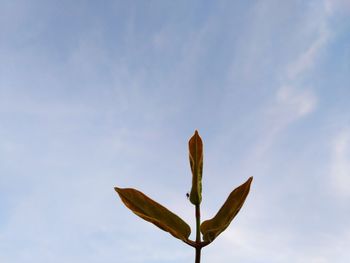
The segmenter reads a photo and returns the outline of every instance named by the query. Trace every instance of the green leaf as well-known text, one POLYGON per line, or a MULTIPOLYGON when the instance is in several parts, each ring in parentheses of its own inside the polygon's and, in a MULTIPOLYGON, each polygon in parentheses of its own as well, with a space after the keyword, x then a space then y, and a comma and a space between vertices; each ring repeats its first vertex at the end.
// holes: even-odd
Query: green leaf
POLYGON ((212 219, 204 221, 201 225, 201 231, 203 235, 203 240, 208 242, 212 242, 217 236, 227 228, 233 219, 238 213, 243 205, 246 198, 249 192, 251 183, 254 177, 250 177, 245 183, 233 190, 225 202, 218 212, 212 219))
POLYGON ((177 238, 184 241, 188 240, 191 230, 188 224, 175 214, 170 211, 166 208, 148 197, 140 191, 130 188, 126 188, 122 189, 117 187, 115 187, 116 192, 118 193, 123 203, 134 213, 145 220, 150 222, 157 226, 163 230, 168 232, 177 238))
POLYGON ((194 134, 189 141, 189 155, 190 163, 192 174, 192 186, 190 194, 190 199, 191 203, 195 205, 199 205, 201 203, 202 197, 202 182, 203 160, 203 146, 201 138, 199 135, 197 129, 194 134))

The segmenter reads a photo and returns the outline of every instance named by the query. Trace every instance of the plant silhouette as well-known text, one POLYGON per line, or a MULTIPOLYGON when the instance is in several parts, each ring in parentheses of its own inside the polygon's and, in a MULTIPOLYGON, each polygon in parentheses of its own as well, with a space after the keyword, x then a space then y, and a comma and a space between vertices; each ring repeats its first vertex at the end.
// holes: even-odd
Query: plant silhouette
POLYGON ((216 237, 226 229, 234 218, 238 213, 243 205, 245 200, 248 195, 253 177, 251 177, 244 183, 232 191, 225 202, 214 217, 201 223, 200 212, 200 206, 202 198, 202 182, 203 160, 203 142, 196 129, 194 134, 189 141, 189 157, 192 174, 192 187, 190 193, 187 195, 190 201, 195 207, 196 231, 196 236, 195 240, 190 240, 191 228, 186 222, 166 208, 136 189, 128 188, 121 188, 115 187, 116 192, 118 193, 123 203, 134 213, 145 220, 150 222, 184 242, 195 249, 195 263, 200 263, 201 253, 201 249, 214 241, 216 237))

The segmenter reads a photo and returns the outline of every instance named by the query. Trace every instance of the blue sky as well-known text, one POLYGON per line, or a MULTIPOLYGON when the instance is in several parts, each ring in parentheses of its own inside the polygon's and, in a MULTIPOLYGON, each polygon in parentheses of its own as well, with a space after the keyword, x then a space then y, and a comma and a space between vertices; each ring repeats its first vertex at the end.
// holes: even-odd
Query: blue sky
POLYGON ((1 0, 0 5, 0 263, 77 263, 194 262, 194 249, 138 218, 124 207, 113 190, 114 186, 137 188, 178 214, 194 228, 193 207, 185 197, 191 183, 187 143, 194 130, 198 129, 204 141, 204 161, 202 219, 208 219, 214 215, 232 189, 242 183, 250 176, 255 176, 251 192, 241 212, 226 231, 203 251, 202 262, 346 263, 350 257, 350 67, 350 2, 345 0, 301 1, 113 1, 45 1, 1 0))

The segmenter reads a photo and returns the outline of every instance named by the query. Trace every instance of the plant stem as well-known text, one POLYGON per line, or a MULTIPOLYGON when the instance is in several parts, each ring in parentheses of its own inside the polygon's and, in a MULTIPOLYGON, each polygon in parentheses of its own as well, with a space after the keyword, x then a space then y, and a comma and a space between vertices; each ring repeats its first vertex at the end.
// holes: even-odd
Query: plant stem
POLYGON ((200 206, 199 204, 195 206, 195 210, 196 222, 196 243, 200 243, 201 242, 200 231, 200 206))
POLYGON ((200 204, 196 204, 198 205, 195 205, 195 209, 196 223, 196 242, 195 242, 197 246, 195 247, 196 251, 195 259, 195 263, 200 263, 201 251, 201 244, 200 227, 200 204))
POLYGON ((195 263, 200 263, 201 255, 201 248, 196 248, 196 250, 195 263))

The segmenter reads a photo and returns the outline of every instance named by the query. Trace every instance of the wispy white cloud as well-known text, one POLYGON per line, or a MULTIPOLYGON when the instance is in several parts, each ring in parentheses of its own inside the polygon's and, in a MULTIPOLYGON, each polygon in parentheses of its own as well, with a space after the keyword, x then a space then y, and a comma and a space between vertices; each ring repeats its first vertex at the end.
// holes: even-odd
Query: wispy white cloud
POLYGON ((311 91, 306 89, 299 92, 294 89, 290 86, 283 86, 278 90, 276 95, 277 103, 282 110, 282 112, 286 112, 290 116, 284 116, 291 121, 296 118, 302 117, 314 111, 317 105, 317 98, 315 94, 311 91))
MULTIPOLYGON (((350 241, 350 231, 344 230, 340 235, 319 234, 318 238, 309 242, 304 243, 305 238, 299 233, 290 231, 288 228, 281 228, 276 231, 274 226, 270 225, 264 229, 250 226, 254 223, 249 222, 231 228, 219 237, 216 241, 220 250, 227 251, 217 262, 228 262, 224 259, 230 258, 233 261, 243 260, 249 262, 257 259, 267 259, 271 262, 278 263, 286 263, 291 262, 306 263, 310 262, 317 263, 327 263, 331 261, 337 262, 346 263, 348 259, 347 247, 350 241)), ((215 261, 215 253, 211 259, 215 261)))
MULTIPOLYGON (((269 165, 273 166, 276 159, 276 153, 272 148, 280 138, 281 134, 287 131, 294 123, 304 120, 312 120, 312 116, 322 105, 322 92, 315 82, 309 81, 316 74, 315 70, 324 53, 329 52, 328 45, 333 38, 331 21, 332 15, 327 11, 326 6, 321 4, 318 13, 311 8, 303 18, 302 22, 303 28, 298 28, 290 38, 297 42, 297 47, 290 45, 289 55, 293 54, 283 66, 277 87, 265 105, 265 110, 258 114, 261 118, 262 128, 260 133, 256 133, 257 140, 243 162, 239 166, 239 170, 232 171, 236 174, 248 174, 262 176, 253 183, 257 187, 264 187, 262 181, 278 177, 277 183, 267 187, 271 192, 280 191, 280 195, 286 195, 288 191, 295 191, 288 189, 284 190, 286 177, 280 174, 276 175, 269 165), (264 176, 268 170, 269 178, 264 176), (277 190, 273 187, 282 187, 277 190)), ((349 244, 349 238, 345 235, 337 238, 335 233, 324 234, 322 229, 313 242, 309 240, 305 241, 308 230, 302 230, 306 225, 296 227, 294 231, 288 227, 275 226, 262 224, 256 228, 250 229, 238 220, 238 225, 232 227, 221 237, 224 241, 218 243, 224 252, 233 247, 232 252, 226 252, 215 262, 228 262, 227 258, 239 260, 246 259, 249 263, 249 255, 253 259, 262 258, 269 259, 269 262, 296 262, 300 263, 313 262, 346 262, 347 254, 341 251, 349 244), (300 240, 306 243, 306 246, 299 245, 300 240)), ((343 196, 349 196, 350 166, 350 135, 350 130, 341 134, 333 143, 333 161, 332 170, 335 188, 340 190, 343 196)), ((246 209, 257 209, 260 217, 265 216, 273 219, 273 215, 268 215, 266 211, 271 207, 270 200, 270 193, 266 193, 261 199, 258 207, 250 207, 246 209)), ((254 65, 249 65, 249 77, 254 77, 254 65)), ((264 43, 262 39, 256 39, 256 51, 260 48, 259 44, 264 43)), ((281 212, 280 208, 275 208, 279 211, 268 211, 275 214, 281 212)), ((305 166, 308 170, 310 165, 318 165, 316 162, 305 166)), ((247 212, 243 209, 245 220, 247 220, 247 212)), ((309 180, 309 175, 305 174, 304 180, 309 180)), ((253 189, 252 195, 256 194, 257 189, 253 189)), ((307 214, 310 212, 300 210, 301 213, 307 214)), ((213 252, 211 259, 216 260, 213 252)), ((255 204, 259 201, 254 199, 255 204)))
MULTIPOLYGON (((318 101, 318 97, 315 91, 318 88, 304 84, 304 78, 310 73, 317 62, 321 53, 325 50, 326 46, 330 39, 330 35, 328 25, 329 14, 324 10, 306 17, 305 24, 306 32, 308 36, 314 36, 309 43, 303 40, 304 35, 300 35, 299 40, 300 44, 306 42, 305 46, 299 50, 295 58, 288 62, 282 75, 280 87, 276 91, 274 100, 267 108, 266 112, 269 119, 274 119, 273 124, 269 126, 269 138, 275 137, 281 131, 288 127, 288 125, 312 113, 317 109, 318 101)), ((264 139, 265 149, 267 143, 264 139)))
MULTIPOLYGON (((313 19, 319 20, 319 25, 312 29, 309 33, 311 35, 316 35, 316 37, 308 44, 306 48, 299 53, 296 58, 288 63, 281 87, 277 91, 277 102, 281 108, 289 108, 289 113, 293 112, 296 118, 302 117, 314 111, 317 105, 317 97, 312 88, 305 87, 302 83, 305 74, 309 72, 313 67, 318 59, 320 54, 325 47, 330 37, 327 22, 328 16, 326 12, 323 12, 321 16, 316 18, 312 17, 309 18, 309 23, 313 23, 313 19)), ((280 112, 280 109, 276 110, 280 112)))
MULTIPOLYGON (((316 28, 317 32, 317 36, 309 45, 306 50, 299 54, 299 56, 287 66, 287 76, 289 81, 293 81, 308 70, 312 68, 317 60, 318 56, 322 49, 326 44, 329 39, 330 35, 329 31, 327 27, 326 22, 321 20, 318 28, 316 28)), ((323 19, 327 19, 326 15, 323 19)))
POLYGON ((324 3, 324 5, 328 14, 331 15, 335 13, 336 12, 341 11, 350 12, 350 1, 348 0, 325 0, 324 3))
MULTIPOLYGON (((317 87, 308 87, 303 84, 303 80, 306 74, 311 71, 319 59, 321 54, 325 49, 331 37, 328 22, 330 16, 327 11, 326 4, 324 4, 324 8, 319 12, 308 17, 305 27, 309 30, 308 35, 314 36, 310 42, 306 46, 300 50, 295 59, 291 61, 287 64, 284 76, 282 78, 282 85, 277 91, 277 101, 280 105, 281 108, 288 107, 294 112, 296 117, 300 118, 314 111, 317 106, 317 97, 314 91, 317 87)), ((300 35, 299 41, 304 44, 303 35, 300 35)))
POLYGON ((337 134, 336 135, 331 143, 331 160, 330 175, 331 185, 334 187, 336 195, 343 197, 350 197, 350 128, 347 128, 337 134))

